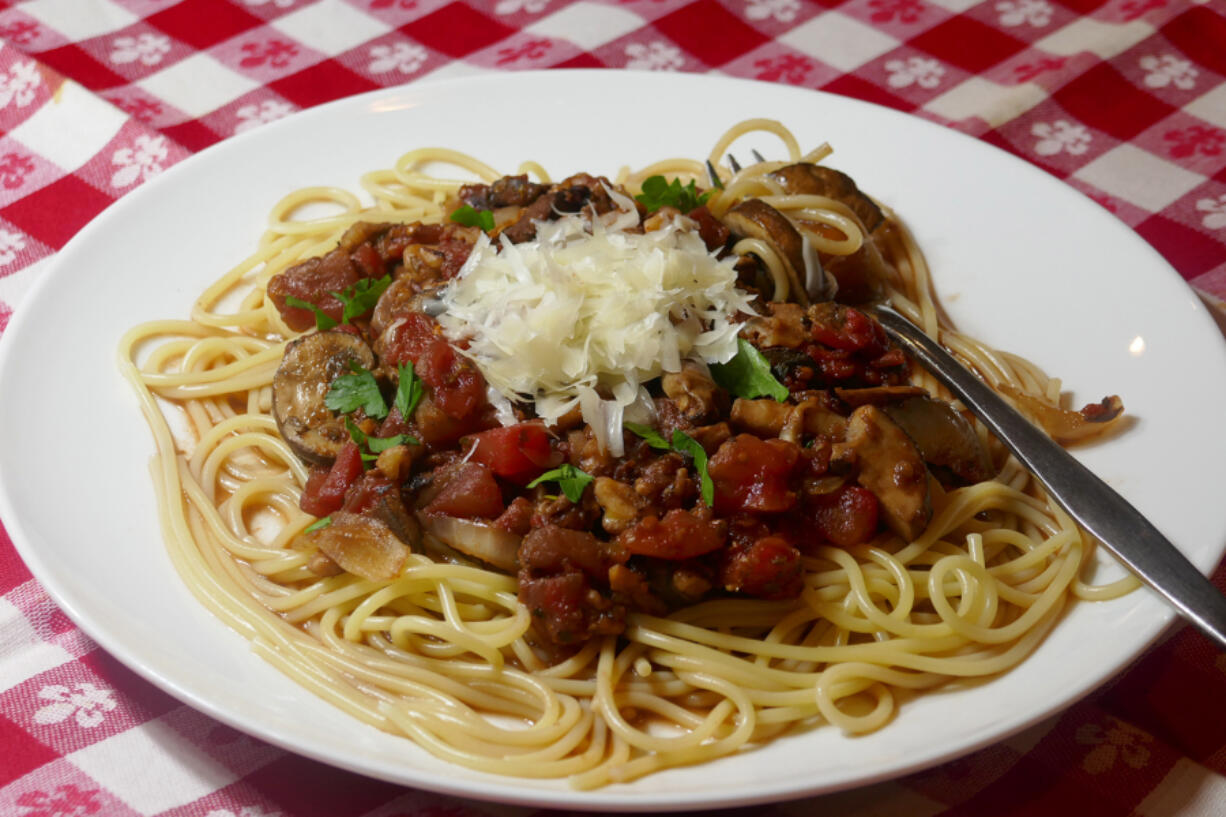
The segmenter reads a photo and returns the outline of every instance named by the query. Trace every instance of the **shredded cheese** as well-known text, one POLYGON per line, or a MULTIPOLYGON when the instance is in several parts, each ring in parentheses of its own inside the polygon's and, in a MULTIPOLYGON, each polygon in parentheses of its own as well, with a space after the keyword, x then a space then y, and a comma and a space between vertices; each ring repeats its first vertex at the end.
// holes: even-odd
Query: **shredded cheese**
POLYGON ((739 325, 729 320, 737 311, 750 311, 751 296, 737 288, 733 259, 717 260, 698 235, 679 219, 659 230, 643 233, 625 232, 638 218, 626 220, 624 210, 611 224, 589 223, 575 214, 539 224, 535 241, 513 245, 504 239, 497 247, 483 235, 460 272, 441 295, 446 309, 438 318, 446 333, 480 369, 491 386, 511 401, 534 402, 537 415, 550 424, 578 404, 604 450, 622 455, 622 424, 626 408, 640 412, 651 403, 641 384, 666 372, 679 372, 683 359, 725 363, 736 354, 739 325))

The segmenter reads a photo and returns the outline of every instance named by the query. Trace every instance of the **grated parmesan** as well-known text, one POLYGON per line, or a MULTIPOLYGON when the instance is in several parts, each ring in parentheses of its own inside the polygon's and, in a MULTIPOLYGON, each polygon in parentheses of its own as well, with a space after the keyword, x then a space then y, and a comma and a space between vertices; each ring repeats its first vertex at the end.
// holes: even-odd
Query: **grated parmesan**
POLYGON ((535 241, 513 245, 504 238, 497 247, 482 235, 463 268, 441 295, 446 309, 438 318, 451 341, 466 340, 465 354, 480 368, 490 386, 509 400, 535 403, 536 414, 550 424, 578 404, 602 447, 616 455, 623 454, 621 427, 627 411, 640 417, 651 410, 651 402, 642 384, 666 372, 678 372, 684 359, 724 363, 736 355, 739 325, 729 320, 737 311, 749 311, 751 296, 737 288, 733 259, 715 259, 696 232, 686 229, 679 219, 659 230, 640 234, 624 231, 638 222, 622 211, 612 225, 589 224, 576 214, 539 224, 535 241))

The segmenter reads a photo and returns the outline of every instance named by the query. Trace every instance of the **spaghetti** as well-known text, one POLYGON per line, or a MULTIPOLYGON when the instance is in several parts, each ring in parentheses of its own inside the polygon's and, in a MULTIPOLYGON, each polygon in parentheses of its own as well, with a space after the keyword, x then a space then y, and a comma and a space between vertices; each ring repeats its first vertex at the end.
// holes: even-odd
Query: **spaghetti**
MULTIPOLYGON (((852 735, 882 728, 893 716, 899 691, 929 689, 953 679, 994 675, 1015 666, 1041 641, 1073 599, 1114 597, 1136 586, 1131 578, 1097 589, 1079 581, 1092 545, 1024 470, 976 428, 997 465, 992 479, 935 493, 931 519, 914 538, 883 530, 863 544, 806 548, 800 596, 785 599, 711 598, 663 616, 631 611, 621 635, 596 635, 559 660, 538 648, 530 610, 518 599, 516 577, 474 564, 448 563, 414 551, 393 579, 378 582, 346 572, 320 577, 298 542, 315 519, 298 508, 310 472, 278 432, 271 384, 289 340, 296 336, 267 294, 269 280, 303 260, 321 255, 355 222, 442 222, 460 182, 432 175, 441 162, 492 183, 498 171, 453 151, 432 149, 409 152, 390 169, 371 172, 360 180, 373 205, 334 187, 301 189, 277 203, 255 253, 213 283, 194 303, 189 321, 155 321, 134 328, 123 338, 118 356, 153 432, 157 449, 152 468, 164 536, 177 571, 203 604, 251 641, 255 651, 305 687, 366 723, 405 736, 439 758, 492 773, 522 777, 564 777, 582 789, 629 780, 658 770, 713 759, 824 721, 852 735), (304 219, 322 205, 329 214, 304 219)), ((777 124, 754 119, 724 134, 710 156, 715 161, 745 132, 771 132, 781 139, 789 162, 762 163, 726 177, 706 206, 718 218, 747 196, 759 197, 802 227, 811 250, 829 258, 850 256, 869 244, 883 257, 884 293, 898 310, 948 346, 995 388, 1057 407, 1061 384, 1019 358, 987 348, 943 324, 922 255, 901 223, 888 214, 881 234, 870 238, 862 218, 839 199, 782 191, 770 174, 791 162, 821 162, 829 148, 803 155, 793 136, 777 124)), ((776 248, 760 240, 742 239, 733 251, 758 257, 777 301, 802 296, 776 248)), ((632 193, 655 174, 701 180, 705 171, 698 161, 668 161, 616 179, 632 193)), ((911 379, 931 394, 949 400, 929 376, 917 371, 911 379)), ((547 182, 543 168, 526 164, 520 170, 547 182)))

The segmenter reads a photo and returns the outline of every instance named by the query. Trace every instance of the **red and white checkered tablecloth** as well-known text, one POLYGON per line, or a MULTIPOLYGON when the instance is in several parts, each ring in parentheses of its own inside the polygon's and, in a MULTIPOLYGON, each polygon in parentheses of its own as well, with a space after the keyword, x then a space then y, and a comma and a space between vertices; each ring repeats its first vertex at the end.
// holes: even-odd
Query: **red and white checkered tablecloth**
MULTIPOLYGON (((362 91, 433 77, 531 68, 598 67, 718 73, 820 89, 890 106, 977 136, 1044 169, 1098 201, 1150 242, 1214 306, 1226 301, 1226 0, 404 0, 0 0, 0 334, 50 257, 109 203, 194 151, 297 110, 362 91)), ((400 788, 310 762, 222 726, 151 687, 96 647, 51 602, 0 529, 0 816, 166 815, 212 817, 454 817, 533 813, 400 788)), ((1017 737, 925 773, 839 795, 754 809, 754 814, 943 815, 1226 815, 1226 657, 1185 627, 1096 695, 1017 737)))

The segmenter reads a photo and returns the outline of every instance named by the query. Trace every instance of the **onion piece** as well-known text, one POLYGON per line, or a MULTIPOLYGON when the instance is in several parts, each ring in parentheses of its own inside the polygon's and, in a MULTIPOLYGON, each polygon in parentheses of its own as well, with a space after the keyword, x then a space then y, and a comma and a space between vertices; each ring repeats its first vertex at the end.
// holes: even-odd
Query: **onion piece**
POLYGON ((504 571, 514 573, 517 568, 517 554, 522 537, 508 531, 471 520, 436 514, 417 514, 425 532, 435 537, 447 545, 462 553, 478 559, 504 571))
POLYGON ((1071 445, 1109 433, 1117 427, 1123 415, 1123 403, 1118 396, 1112 395, 1095 404, 1090 404, 1078 411, 1050 405, 1037 398, 1007 384, 1000 384, 1000 390, 1015 400, 1021 409, 1037 422, 1052 439, 1063 445, 1071 445))

